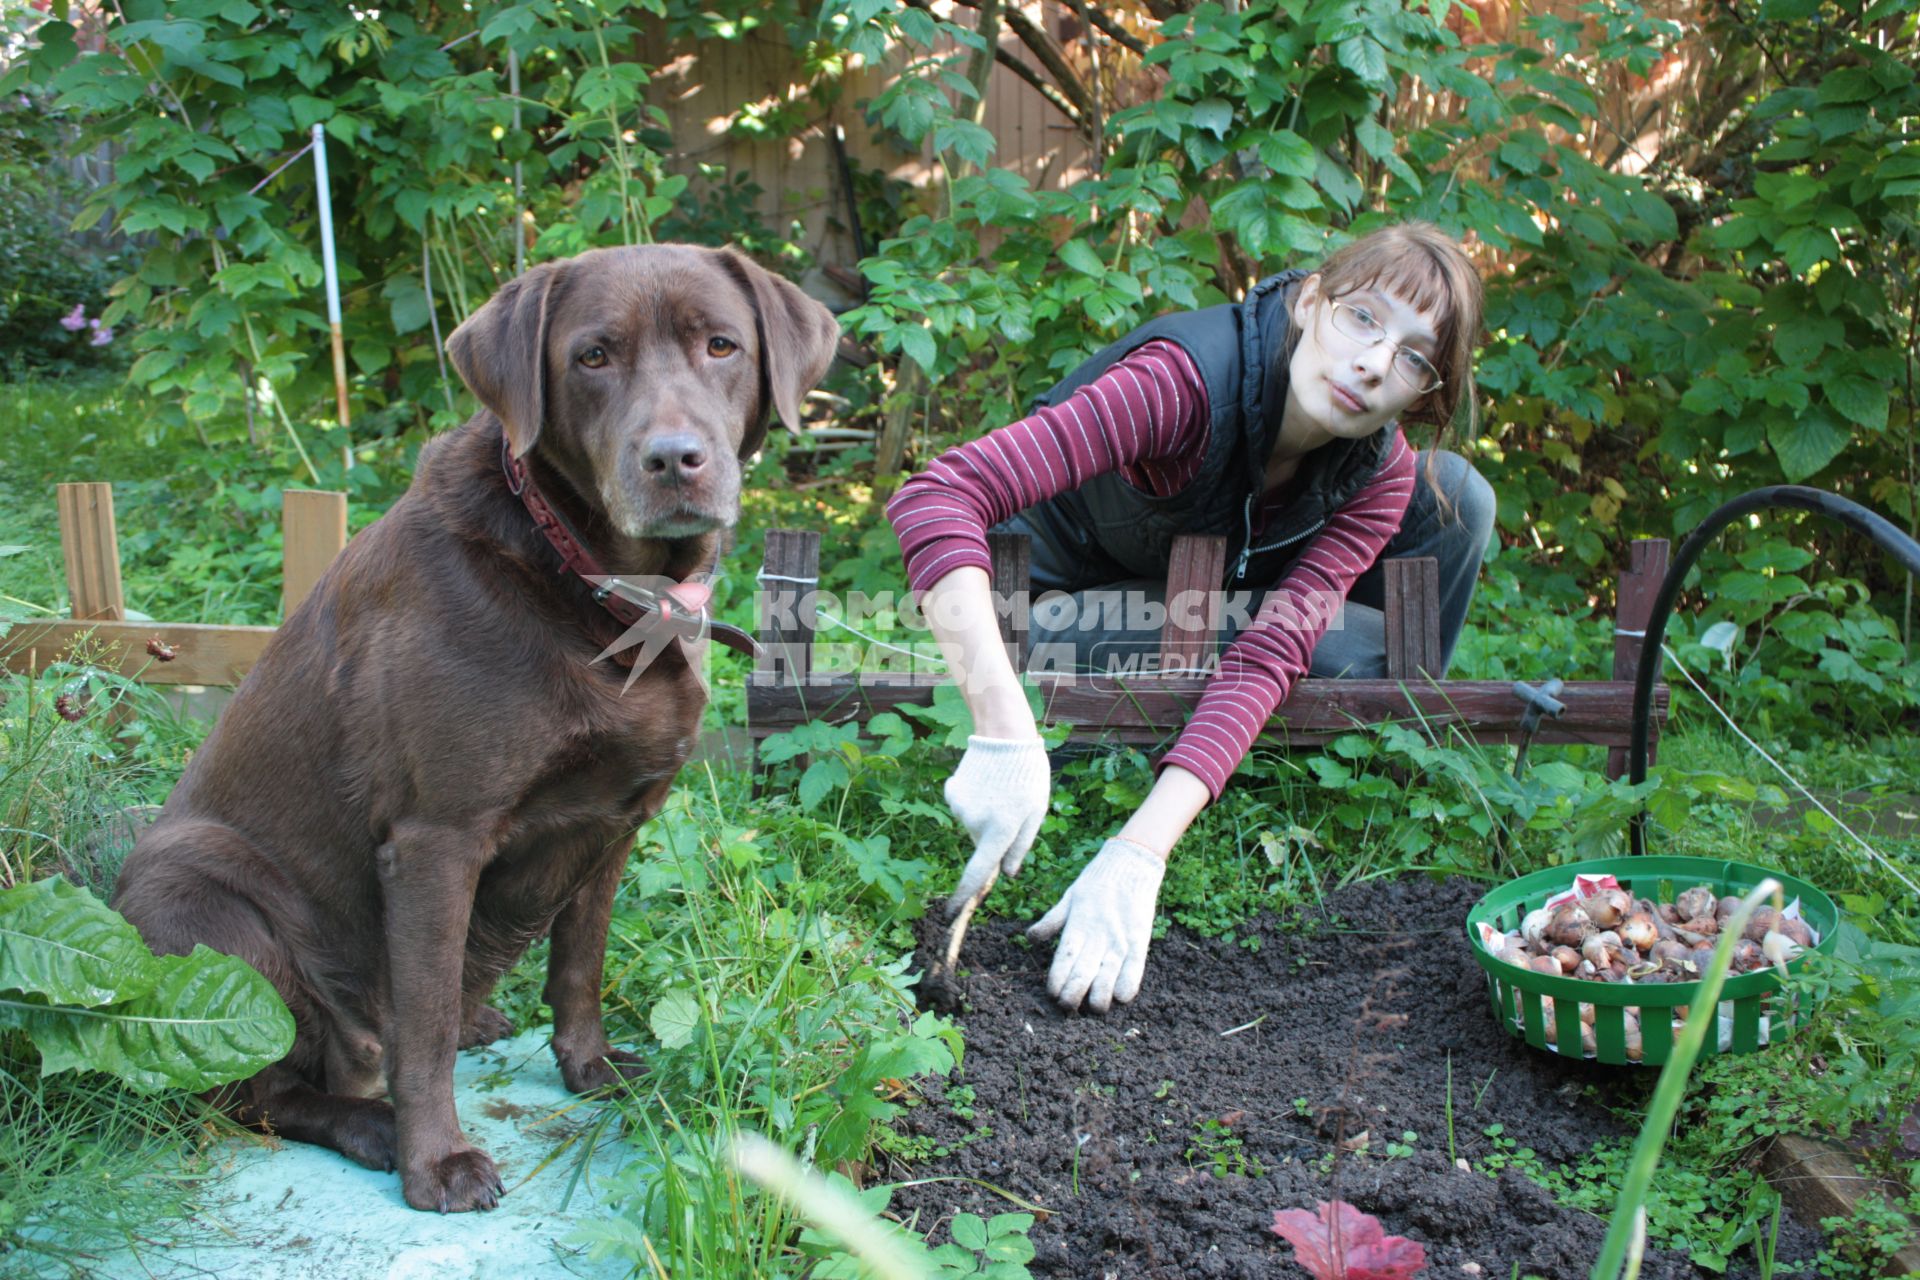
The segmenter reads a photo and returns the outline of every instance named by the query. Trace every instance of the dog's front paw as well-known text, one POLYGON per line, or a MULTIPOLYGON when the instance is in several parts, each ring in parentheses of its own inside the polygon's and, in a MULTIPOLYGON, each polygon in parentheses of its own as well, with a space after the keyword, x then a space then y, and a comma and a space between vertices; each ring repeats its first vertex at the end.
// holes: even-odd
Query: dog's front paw
POLYGON ((390 1102, 352 1098, 353 1105, 335 1125, 333 1135, 340 1153, 356 1163, 374 1171, 391 1172, 396 1169, 398 1144, 395 1112, 390 1102))
POLYGON ((627 1051, 609 1048, 598 1054, 573 1058, 561 1056, 559 1060, 564 1085, 573 1093, 586 1093, 611 1086, 623 1092, 645 1077, 650 1069, 644 1059, 627 1051))
POLYGON ((512 1024, 506 1016, 490 1005, 480 1004, 463 1019, 458 1044, 459 1049, 467 1049, 494 1042, 511 1036, 514 1030, 512 1024))
POLYGON ((495 1165, 486 1152, 470 1147, 449 1153, 403 1174, 403 1194, 408 1204, 417 1209, 446 1213, 493 1209, 505 1190, 495 1165))

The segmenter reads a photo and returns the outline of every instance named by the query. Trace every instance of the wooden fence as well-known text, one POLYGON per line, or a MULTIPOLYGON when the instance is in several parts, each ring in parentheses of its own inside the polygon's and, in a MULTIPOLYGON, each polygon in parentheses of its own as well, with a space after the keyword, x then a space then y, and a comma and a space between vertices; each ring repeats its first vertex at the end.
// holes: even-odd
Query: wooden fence
MULTIPOLYGON (((1635 669, 1649 612, 1668 562, 1668 543, 1649 538, 1635 542, 1620 587, 1611 680, 1570 680, 1555 694, 1564 710, 1545 720, 1517 695, 1514 681, 1439 680, 1438 569, 1432 558, 1385 561, 1386 679, 1302 679, 1270 720, 1262 739, 1270 745, 1309 746, 1381 721, 1416 720, 1487 742, 1582 743, 1607 746, 1610 777, 1624 773, 1635 669)), ((126 617, 111 488, 105 482, 58 485, 59 520, 72 617, 18 624, 0 642, 7 670, 33 674, 77 654, 152 684, 236 686, 256 662, 277 628, 133 621, 126 617)), ((1219 620, 1208 612, 1169 606, 1153 671, 1134 679, 1031 670, 1029 546, 1025 536, 990 534, 994 592, 1003 606, 999 622, 1012 664, 1040 688, 1045 720, 1072 722, 1075 738, 1149 746, 1171 742, 1207 688, 1207 676, 1156 673, 1203 666, 1217 649, 1219 620)), ((815 719, 844 724, 907 704, 924 705, 948 678, 942 671, 873 675, 814 671, 817 623, 812 586, 820 579, 820 534, 774 529, 766 537, 760 628, 763 656, 748 681, 747 729, 754 742, 815 719)), ((344 493, 288 490, 283 497, 283 605, 290 615, 345 546, 347 527, 344 493)), ((1209 599, 1225 580, 1225 539, 1191 536, 1176 539, 1164 598, 1168 602, 1209 599)), ((1656 685, 1653 730, 1667 717, 1668 690, 1656 685)))
MULTIPOLYGON (((52 663, 71 660, 79 644, 90 659, 151 684, 236 686, 258 659, 277 627, 130 621, 126 614, 111 486, 105 482, 57 485, 60 533, 71 606, 70 618, 16 624, 0 641, 0 660, 10 672, 36 674, 52 663)), ((283 617, 299 605, 345 545, 347 534, 346 495, 338 492, 288 490, 283 497, 283 617)))
MULTIPOLYGON (((1608 747, 1608 776, 1624 775, 1640 640, 1669 558, 1667 541, 1647 538, 1633 543, 1629 566, 1620 584, 1611 680, 1568 680, 1555 696, 1565 710, 1545 720, 1517 695, 1515 681, 1439 680, 1438 563, 1430 558, 1385 561, 1386 679, 1305 679, 1296 683, 1261 735, 1265 745, 1310 746, 1379 722, 1418 720, 1438 730, 1456 729, 1479 742, 1583 743, 1608 747)), ((813 645, 818 627, 809 600, 820 571, 820 534, 774 529, 766 535, 760 640, 764 653, 747 689, 748 731, 755 742, 810 721, 857 722, 903 705, 925 705, 948 678, 944 673, 911 671, 878 675, 815 671, 813 645)), ((1040 690, 1044 720, 1072 722, 1074 739, 1107 740, 1140 746, 1171 745, 1207 687, 1207 676, 1149 674, 1116 678, 1029 669, 1029 544, 1023 535, 989 534, 993 589, 1002 605, 999 624, 1013 664, 1040 690)), ((1186 536, 1175 541, 1164 599, 1169 603, 1156 670, 1199 667, 1216 651, 1218 622, 1199 611, 1171 607, 1175 601, 1209 599, 1225 580, 1225 538, 1186 536)), ((1656 684, 1652 726, 1655 736, 1668 711, 1668 688, 1656 684)))

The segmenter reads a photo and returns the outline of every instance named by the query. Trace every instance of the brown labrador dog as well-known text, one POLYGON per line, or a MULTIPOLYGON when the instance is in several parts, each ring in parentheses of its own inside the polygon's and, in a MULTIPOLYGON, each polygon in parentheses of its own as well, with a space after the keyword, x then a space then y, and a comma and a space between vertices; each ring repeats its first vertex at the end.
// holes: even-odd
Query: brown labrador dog
POLYGON ((638 828, 658 811, 696 739, 704 694, 679 644, 635 671, 596 656, 624 630, 543 534, 503 470, 503 435, 542 496, 610 573, 684 579, 707 572, 739 510, 742 461, 759 448, 775 410, 788 422, 832 358, 838 327, 827 309, 733 251, 666 245, 604 250, 537 267, 507 285, 448 339, 448 352, 484 410, 423 450, 409 491, 351 543, 263 653, 121 871, 113 902, 157 952, 187 953, 197 942, 245 959, 271 980, 295 1016, 296 1039, 286 1058, 226 1091, 222 1100, 241 1120, 399 1174, 408 1204, 447 1212, 493 1207, 503 1188, 491 1159, 463 1137, 452 1096, 455 1049, 503 1037, 512 1028, 486 1001, 497 979, 532 942, 552 931, 545 995, 554 1015, 553 1049, 569 1090, 615 1084, 639 1059, 612 1048, 601 1023, 602 963, 612 900, 638 828))

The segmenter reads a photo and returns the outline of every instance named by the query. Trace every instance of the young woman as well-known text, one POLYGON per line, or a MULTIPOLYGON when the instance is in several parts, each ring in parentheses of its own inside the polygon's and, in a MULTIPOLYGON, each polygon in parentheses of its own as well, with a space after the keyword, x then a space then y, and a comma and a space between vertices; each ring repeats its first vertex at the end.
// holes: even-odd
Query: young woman
POLYGON ((1067 661, 1101 670, 1158 650, 1161 599, 1173 537, 1185 533, 1226 535, 1229 546, 1225 605, 1228 643, 1188 725, 1162 760, 1151 793, 1029 934, 1059 939, 1047 988, 1064 1009, 1132 1001, 1140 988, 1164 865, 1178 838, 1220 791, 1269 717, 1301 676, 1384 676, 1384 590, 1379 559, 1434 555, 1440 563, 1442 654, 1452 656, 1493 524, 1492 488, 1456 453, 1410 449, 1398 428, 1401 417, 1434 423, 1435 445, 1461 405, 1473 405, 1471 358, 1481 320, 1481 281, 1457 244, 1429 223, 1407 222, 1380 229, 1341 248, 1317 271, 1294 270, 1259 282, 1242 302, 1160 317, 1094 356, 1043 398, 1035 414, 948 451, 903 486, 888 508, 915 589, 973 715, 975 733, 944 794, 977 845, 948 908, 968 900, 994 870, 1017 874, 1050 802, 1050 768, 1034 719, 1000 640, 990 594, 989 528, 1031 535, 1033 588, 1056 593, 1033 608, 1035 667, 1067 661))

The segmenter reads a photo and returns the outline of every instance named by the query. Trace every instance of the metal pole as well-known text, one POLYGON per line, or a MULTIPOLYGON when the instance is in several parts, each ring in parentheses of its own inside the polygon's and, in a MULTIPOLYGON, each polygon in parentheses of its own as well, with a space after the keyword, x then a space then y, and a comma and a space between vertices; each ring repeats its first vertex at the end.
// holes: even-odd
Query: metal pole
MULTIPOLYGON (((312 128, 318 206, 327 304, 336 392, 338 421, 344 429, 350 425, 347 382, 336 257, 330 202, 330 185, 323 125, 316 123, 312 128)), ((343 448, 343 465, 349 470, 353 464, 351 444, 343 448)))

